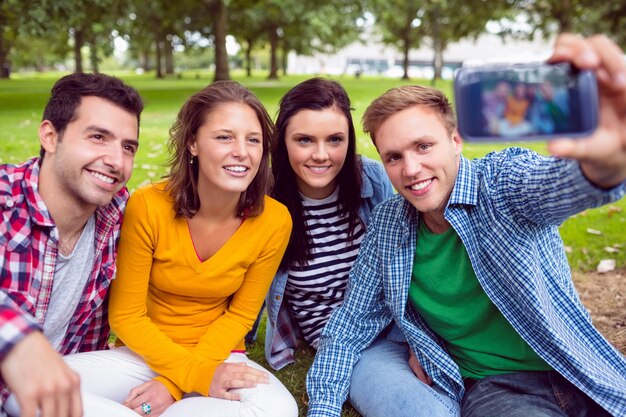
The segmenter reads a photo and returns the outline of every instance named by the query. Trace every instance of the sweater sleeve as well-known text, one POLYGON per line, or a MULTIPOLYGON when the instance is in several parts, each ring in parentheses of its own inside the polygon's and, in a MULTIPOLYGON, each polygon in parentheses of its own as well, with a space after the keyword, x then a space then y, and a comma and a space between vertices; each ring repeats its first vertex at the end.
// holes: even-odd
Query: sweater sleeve
POLYGON ((159 329, 147 315, 146 301, 154 252, 159 232, 150 220, 146 201, 142 194, 136 193, 129 199, 122 228, 117 261, 117 276, 112 284, 109 303, 109 319, 112 330, 129 348, 141 356, 152 370, 165 377, 162 382, 176 399, 180 399, 183 392, 196 392, 207 395, 210 381, 205 378, 196 378, 198 374, 208 374, 212 367, 210 362, 195 355, 188 349, 176 343, 159 329))

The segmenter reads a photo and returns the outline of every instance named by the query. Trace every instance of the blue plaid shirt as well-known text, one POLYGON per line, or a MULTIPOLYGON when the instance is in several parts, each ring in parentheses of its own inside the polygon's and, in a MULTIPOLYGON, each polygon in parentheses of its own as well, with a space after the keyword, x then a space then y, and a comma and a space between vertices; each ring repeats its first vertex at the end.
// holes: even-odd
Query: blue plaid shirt
MULTIPOLYGON (((626 415, 626 359, 594 327, 575 290, 557 226, 573 214, 617 200, 626 193, 626 183, 607 191, 596 188, 586 180, 575 161, 545 157, 524 149, 512 148, 470 162, 462 156, 457 179, 445 211, 446 218, 463 241, 479 281, 487 295, 528 344, 550 365, 607 410, 616 415, 626 415)), ((361 353, 387 325, 394 321, 399 327, 427 373, 450 397, 459 402, 465 394, 459 369, 446 350, 444 342, 425 323, 408 301, 419 213, 399 194, 378 206, 374 212, 358 258, 351 271, 348 291, 344 304, 335 311, 322 334, 317 355, 307 377, 307 386, 310 399, 308 417, 339 416, 348 391, 352 369, 361 353)))

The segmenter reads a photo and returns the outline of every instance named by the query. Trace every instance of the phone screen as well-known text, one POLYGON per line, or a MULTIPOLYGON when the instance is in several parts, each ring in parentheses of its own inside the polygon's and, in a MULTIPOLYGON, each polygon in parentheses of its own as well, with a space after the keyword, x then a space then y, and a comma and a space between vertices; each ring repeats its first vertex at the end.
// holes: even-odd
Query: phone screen
POLYGON ((520 140, 577 134, 581 134, 587 131, 588 117, 583 115, 585 110, 581 107, 581 94, 578 75, 567 64, 553 65, 540 64, 494 67, 487 69, 467 71, 463 77, 461 85, 457 87, 457 106, 462 134, 471 138, 484 138, 508 140, 520 140))

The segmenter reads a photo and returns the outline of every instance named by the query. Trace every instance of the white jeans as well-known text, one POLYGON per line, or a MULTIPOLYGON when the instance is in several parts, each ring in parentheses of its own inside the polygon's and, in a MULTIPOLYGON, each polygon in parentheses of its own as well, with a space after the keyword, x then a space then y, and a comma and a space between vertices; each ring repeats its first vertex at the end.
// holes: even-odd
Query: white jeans
MULTIPOLYGON (((121 405, 128 395, 131 389, 153 379, 158 375, 149 368, 141 357, 125 347, 121 347, 107 351, 90 352, 64 356, 65 361, 80 377, 83 395, 84 417, 138 417, 135 412, 121 405)), ((269 373, 270 384, 259 384, 254 388, 233 390, 241 395, 241 401, 232 401, 193 394, 188 394, 168 408, 161 416, 170 417, 298 417, 298 407, 293 397, 278 379, 259 365, 249 360, 244 353, 232 353, 225 362, 239 362, 269 373)), ((20 415, 10 411, 9 415, 20 415)))

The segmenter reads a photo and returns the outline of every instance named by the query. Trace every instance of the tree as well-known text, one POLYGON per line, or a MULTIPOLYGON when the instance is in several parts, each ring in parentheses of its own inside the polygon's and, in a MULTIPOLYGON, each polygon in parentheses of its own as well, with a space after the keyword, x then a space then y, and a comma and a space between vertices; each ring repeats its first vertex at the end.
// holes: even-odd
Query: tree
POLYGON ((436 79, 440 79, 443 63, 443 55, 448 45, 463 38, 472 37, 477 37, 485 31, 486 24, 491 20, 498 19, 510 12, 510 5, 498 0, 428 0, 424 4, 420 28, 423 34, 428 38, 433 49, 433 65, 434 71, 433 84, 436 79))
POLYGON ((228 58, 226 48, 227 22, 227 9, 224 0, 204 0, 207 2, 208 10, 212 18, 213 37, 214 41, 215 55, 215 68, 214 81, 230 79, 229 72, 228 58))
POLYGON ((477 36, 484 31, 488 21, 500 17, 509 10, 511 6, 504 2, 496 0, 426 0, 419 3, 409 0, 396 0, 395 4, 390 4, 383 0, 372 0, 371 8, 376 18, 376 24, 381 30, 383 37, 383 42, 390 45, 398 45, 403 54, 404 79, 408 79, 408 54, 410 49, 419 46, 420 42, 427 41, 433 49, 434 80, 441 77, 441 71, 443 64, 443 55, 449 43, 471 36, 477 36))
POLYGON ((269 74, 268 79, 278 79, 279 59, 279 51, 282 52, 282 64, 284 72, 287 54, 292 51, 304 54, 320 51, 326 52, 344 45, 357 38, 359 32, 356 22, 363 12, 360 1, 338 0, 333 1, 329 0, 233 0, 231 3, 232 21, 240 23, 232 26, 236 38, 244 41, 246 48, 247 63, 253 46, 261 41, 268 42, 270 47, 269 74))
POLYGON ((230 3, 229 24, 231 34, 243 45, 244 53, 244 63, 247 77, 251 76, 251 58, 254 47, 260 43, 267 41, 264 36, 266 32, 264 27, 263 16, 259 9, 255 8, 256 0, 235 0, 230 3))
POLYGON ((525 35, 531 37, 538 33, 543 35, 567 32, 575 32, 587 35, 598 33, 604 33, 614 38, 622 47, 626 47, 626 1, 614 1, 598 2, 590 0, 514 0, 514 6, 523 12, 527 18, 527 22, 532 29, 530 33, 525 35))
POLYGON ((402 53, 403 57, 403 74, 402 79, 409 79, 408 71, 409 65, 409 52, 411 48, 418 47, 424 34, 419 28, 418 12, 422 13, 421 4, 413 0, 396 0, 394 3, 383 0, 376 0, 371 2, 370 7, 375 17, 376 23, 381 33, 383 43, 397 47, 402 53))
POLYGON ((113 52, 112 43, 113 39, 111 35, 112 29, 116 24, 118 19, 126 14, 126 0, 93 0, 88 2, 81 0, 40 0, 36 2, 23 2, 28 4, 26 25, 29 29, 31 34, 38 37, 49 39, 53 42, 64 37, 59 36, 59 32, 69 31, 72 36, 75 66, 75 72, 83 72, 82 51, 83 46, 90 45, 90 60, 92 64, 92 70, 97 71, 100 54, 108 55, 113 52))
POLYGON ((9 54, 16 40, 19 28, 20 4, 19 0, 0 0, 0 78, 9 78, 10 74, 10 69, 9 54))
POLYGON ((133 0, 129 2, 130 12, 127 18, 121 20, 120 33, 129 43, 129 52, 137 61, 141 68, 147 71, 151 69, 153 62, 157 78, 163 78, 165 74, 174 74, 174 45, 180 43, 185 31, 191 16, 198 15, 199 11, 204 11, 204 8, 189 0, 178 0, 174 2, 163 0, 133 0))

